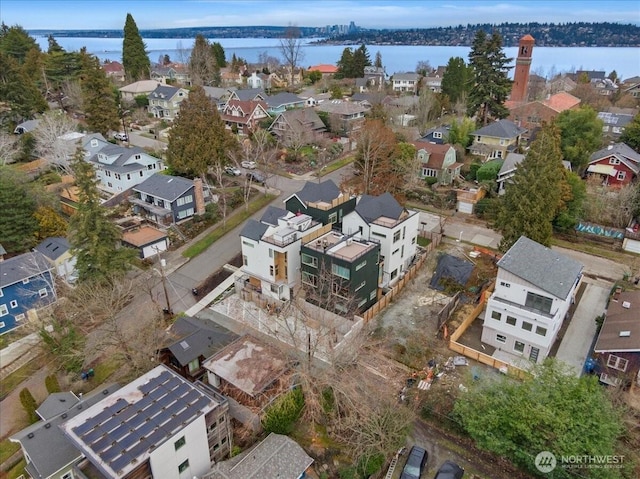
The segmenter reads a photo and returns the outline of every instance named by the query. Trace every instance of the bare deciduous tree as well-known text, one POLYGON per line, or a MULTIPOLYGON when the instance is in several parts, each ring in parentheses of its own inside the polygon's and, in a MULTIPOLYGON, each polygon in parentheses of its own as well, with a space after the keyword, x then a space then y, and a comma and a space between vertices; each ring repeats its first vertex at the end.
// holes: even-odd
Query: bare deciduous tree
POLYGON ((67 135, 76 131, 77 127, 77 123, 69 118, 67 115, 59 111, 52 111, 43 115, 33 133, 36 143, 36 151, 49 165, 60 169, 66 174, 72 174, 70 163, 76 148, 75 141, 67 135))
POLYGON ((290 26, 284 30, 284 37, 280 39, 280 43, 279 48, 290 75, 290 86, 294 86, 294 77, 296 68, 304 58, 304 52, 302 48, 301 32, 299 28, 294 26, 290 26))
POLYGON ((18 142, 16 136, 2 131, 0 133, 0 167, 15 162, 15 157, 19 150, 18 142))

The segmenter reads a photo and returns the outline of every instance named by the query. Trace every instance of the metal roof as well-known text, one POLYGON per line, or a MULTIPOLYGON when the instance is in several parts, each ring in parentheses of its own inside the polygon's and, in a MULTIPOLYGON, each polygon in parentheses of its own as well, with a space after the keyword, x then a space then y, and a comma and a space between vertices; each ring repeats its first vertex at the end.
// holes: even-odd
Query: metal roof
POLYGON ((551 294, 557 298, 565 300, 580 275, 583 268, 582 264, 570 258, 540 244, 522 235, 497 263, 499 267, 515 275, 538 288, 551 294))

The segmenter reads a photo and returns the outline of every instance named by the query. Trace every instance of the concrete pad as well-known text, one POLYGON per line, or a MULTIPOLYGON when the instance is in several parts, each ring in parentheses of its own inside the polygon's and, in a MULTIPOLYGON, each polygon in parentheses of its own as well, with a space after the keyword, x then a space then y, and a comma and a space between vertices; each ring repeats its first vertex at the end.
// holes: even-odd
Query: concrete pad
POLYGON ((578 377, 582 374, 583 367, 595 337, 597 329, 595 318, 604 312, 611 285, 603 286, 601 282, 594 283, 587 280, 585 290, 576 309, 555 357, 569 366, 578 377))
POLYGON ((520 369, 527 371, 533 366, 532 362, 522 356, 519 356, 506 351, 496 349, 492 355, 493 358, 497 359, 520 369))
POLYGON ((476 234, 472 239, 471 242, 472 243, 487 247, 491 246, 494 241, 494 239, 488 236, 480 234, 476 234))

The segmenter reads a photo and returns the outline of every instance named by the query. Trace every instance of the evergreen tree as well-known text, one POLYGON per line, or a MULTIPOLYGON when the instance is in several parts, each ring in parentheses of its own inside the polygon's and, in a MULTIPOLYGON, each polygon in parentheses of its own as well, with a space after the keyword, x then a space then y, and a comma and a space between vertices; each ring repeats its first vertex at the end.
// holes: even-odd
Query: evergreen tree
POLYGON ((476 115, 485 126, 491 119, 502 119, 508 116, 509 110, 503 105, 510 93, 512 82, 507 75, 509 69, 508 65, 512 59, 506 57, 502 49, 502 38, 496 31, 489 38, 483 30, 479 30, 474 39, 469 57, 469 65, 472 71, 472 80, 468 103, 468 114, 472 117, 476 115))
POLYGON ((602 146, 602 133, 603 121, 597 117, 597 112, 589 106, 584 106, 576 110, 566 110, 559 114, 555 119, 555 125, 559 128, 561 136, 561 146, 564 159, 570 161, 574 171, 581 173, 587 165, 590 155, 602 146))
POLYGON ((214 54, 214 51, 206 38, 202 35, 198 34, 195 39, 194 45, 190 57, 189 67, 192 83, 194 85, 201 85, 206 86, 217 85, 216 80, 219 76, 219 67, 217 63, 217 59, 214 54))
POLYGON ((20 65, 23 64, 29 51, 33 49, 40 51, 40 48, 35 39, 28 34, 22 27, 17 25, 10 27, 3 23, 0 27, 0 52, 16 60, 20 65))
POLYGON ((626 144, 636 151, 640 153, 640 113, 635 115, 632 121, 626 125, 624 131, 620 137, 620 141, 626 144))
POLYGON ((35 399, 29 389, 25 387, 20 391, 19 395, 20 401, 24 409, 28 416, 29 423, 32 424, 38 421, 39 417, 36 412, 37 407, 37 403, 35 399))
POLYGON ((169 137, 169 142, 167 154, 167 161, 170 167, 178 173, 190 176, 204 176, 210 167, 227 163, 229 154, 238 148, 238 143, 227 129, 215 105, 208 97, 202 87, 195 87, 181 104, 180 113, 174 122, 169 137))
POLYGON ((216 63, 219 68, 223 68, 227 66, 225 51, 222 45, 218 42, 212 42, 211 47, 215 60, 216 58, 216 63))
POLYGON ((463 58, 459 57, 451 57, 448 62, 445 73, 443 75, 441 84, 442 92, 448 97, 451 104, 454 104, 467 98, 470 87, 471 74, 471 70, 466 64, 463 58))
POLYGON ((128 79, 133 82, 144 79, 148 79, 150 74, 150 61, 146 50, 146 46, 140 34, 137 26, 131 14, 128 13, 125 21, 124 32, 122 60, 123 66, 128 79))
POLYGON ((532 144, 525 158, 519 165, 504 194, 501 198, 496 224, 503 236, 499 246, 501 251, 506 251, 523 235, 545 246, 550 246, 552 234, 552 221, 564 206, 563 200, 569 195, 562 159, 559 130, 554 125, 544 124, 536 139, 532 144))
POLYGON ((374 65, 377 68, 383 68, 382 57, 381 52, 379 51, 377 51, 375 56, 374 65))
POLYGON ((364 76, 364 70, 365 66, 370 66, 371 62, 368 51, 365 45, 363 44, 357 49, 356 49, 353 55, 352 69, 351 74, 352 74, 351 78, 360 78, 364 76))
POLYGON ((130 267, 131 260, 136 256, 135 250, 126 248, 118 248, 121 237, 120 231, 107 217, 106 212, 101 203, 93 166, 84 159, 83 151, 78 149, 72 161, 72 167, 78 189, 78 211, 72 216, 69 226, 69 235, 72 254, 77 258, 76 266, 78 273, 79 281, 95 281, 100 282, 108 280, 114 276, 124 274, 130 267))
POLYGON ((48 43, 48 48, 47 53, 51 54, 52 53, 60 53, 65 51, 59 44, 56 39, 52 35, 48 35, 47 39, 48 43))
POLYGON ((10 253, 16 253, 28 250, 35 245, 38 223, 34 215, 37 207, 37 203, 29 191, 28 183, 29 179, 23 174, 14 169, 4 166, 0 166, 0 212, 0 244, 10 253))
POLYGON ((349 78, 353 78, 352 74, 353 68, 353 52, 351 48, 347 47, 343 50, 342 57, 338 60, 337 65, 338 69, 335 75, 334 75, 336 79, 349 78))
POLYGON ((87 119, 87 124, 91 131, 98 132, 107 137, 108 131, 119 129, 119 117, 115 94, 111 84, 104 71, 100 66, 98 59, 95 56, 85 55, 83 77, 81 83, 84 109, 87 119))
POLYGON ((26 119, 33 117, 34 114, 44 112, 48 106, 43 96, 32 79, 24 73, 15 59, 0 52, 0 102, 5 103, 8 109, 2 109, 1 116, 15 123, 18 123, 26 119))

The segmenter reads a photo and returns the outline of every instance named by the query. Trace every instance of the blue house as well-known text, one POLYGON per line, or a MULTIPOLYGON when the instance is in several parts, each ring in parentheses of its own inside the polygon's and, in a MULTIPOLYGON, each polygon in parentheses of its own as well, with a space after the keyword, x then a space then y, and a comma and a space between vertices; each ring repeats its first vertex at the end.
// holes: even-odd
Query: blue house
POLYGON ((160 225, 166 226, 186 219, 198 214, 204 213, 204 194, 202 186, 202 180, 198 178, 194 180, 156 173, 133 188, 134 195, 129 197, 129 202, 134 205, 134 213, 143 215, 148 219, 160 225))
POLYGON ((53 273, 54 268, 40 252, 29 252, 0 262, 0 334, 3 334, 21 325, 30 311, 35 310, 55 302, 56 296, 53 273))

